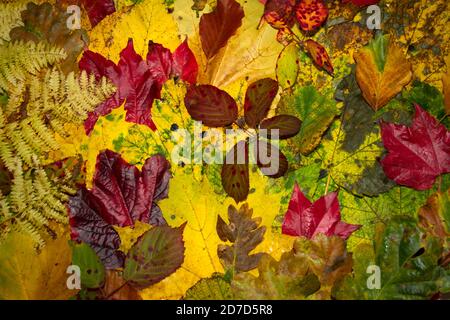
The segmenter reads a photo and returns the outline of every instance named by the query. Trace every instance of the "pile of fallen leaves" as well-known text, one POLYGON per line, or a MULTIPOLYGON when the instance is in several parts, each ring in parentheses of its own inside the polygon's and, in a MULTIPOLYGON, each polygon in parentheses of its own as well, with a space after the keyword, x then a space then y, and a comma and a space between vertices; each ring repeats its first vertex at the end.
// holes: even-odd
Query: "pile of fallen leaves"
MULTIPOLYGON (((14 231, 0 244, 0 299, 440 299, 450 292, 450 75, 449 2, 355 0, 259 0, 91 1, 65 0, 51 6, 58 11, 76 3, 82 10, 82 31, 45 30, 46 6, 36 0, 37 5, 21 12, 22 26, 11 31, 11 40, 38 41, 37 36, 53 40, 69 51, 64 67, 108 78, 116 87, 116 93, 90 113, 83 128, 67 126, 68 138, 58 137, 60 149, 49 155, 49 164, 68 157, 83 156, 84 174, 76 183, 78 191, 67 203, 67 226, 55 225, 49 232, 46 246, 38 251, 30 239, 14 231), (239 128, 243 134, 214 162, 204 160, 216 157, 207 148, 218 143, 210 134, 212 128, 220 133, 239 128), (193 139, 191 151, 204 150, 201 165, 182 157, 178 162, 170 162, 185 129, 193 139), (366 22, 372 18, 366 7, 376 4, 380 9, 380 30, 369 30, 366 22), (277 154, 278 170, 269 170, 271 163, 258 158, 258 149, 277 154), (279 147, 267 142, 261 129, 279 129, 279 147), (82 275, 78 282, 67 271, 75 265, 82 275), (234 164, 233 160, 239 150, 245 150, 242 163, 234 164)), ((1 177, 9 177, 3 167, 1 177)))

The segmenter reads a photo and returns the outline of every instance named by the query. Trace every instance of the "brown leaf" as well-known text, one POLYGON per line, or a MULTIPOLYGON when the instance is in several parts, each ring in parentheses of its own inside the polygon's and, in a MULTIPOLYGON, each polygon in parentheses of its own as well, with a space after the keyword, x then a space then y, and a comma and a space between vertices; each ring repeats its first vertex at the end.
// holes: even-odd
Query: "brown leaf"
POLYGON ((238 203, 245 200, 247 198, 249 191, 249 171, 248 146, 245 141, 239 141, 233 148, 229 150, 226 156, 225 162, 222 166, 221 176, 222 180, 222 185, 227 194, 233 198, 238 203), (243 155, 241 151, 245 152, 243 155))
POLYGON ((137 290, 132 287, 133 286, 128 285, 121 275, 121 272, 113 270, 108 270, 106 274, 106 280, 104 286, 102 290, 102 299, 113 300, 142 300, 137 290))
POLYGON ((70 15, 61 6, 53 6, 48 3, 37 5, 31 2, 27 4, 27 9, 21 13, 22 19, 24 26, 16 27, 10 31, 11 40, 15 40, 32 41, 36 43, 40 41, 46 41, 53 45, 63 48, 68 56, 60 67, 66 74, 78 68, 77 59, 80 54, 89 44, 89 39, 85 29, 73 30, 68 29, 66 22, 70 15))
POLYGON ((219 244, 218 249, 218 256, 225 269, 232 268, 234 272, 239 272, 248 271, 256 268, 261 258, 262 253, 250 254, 251 251, 255 249, 257 245, 263 241, 263 237, 266 230, 265 226, 260 226, 261 222, 261 218, 252 218, 253 210, 248 207, 248 204, 244 204, 237 210, 232 204, 228 208, 228 225, 219 215, 218 217, 216 229, 220 239, 223 241, 230 241, 233 245, 225 245, 219 244))
POLYGON ((320 294, 326 297, 330 295, 333 285, 352 271, 353 262, 351 254, 347 253, 346 246, 346 242, 341 238, 337 236, 332 236, 328 237, 323 234, 318 234, 311 240, 304 238, 299 238, 294 244, 294 248, 295 256, 305 258, 308 262, 309 267, 319 279, 321 283, 321 287, 320 294))
POLYGON ((287 172, 288 168, 288 161, 285 155, 276 147, 270 143, 262 140, 258 140, 254 145, 254 152, 258 167, 263 174, 272 178, 278 178, 282 176, 287 172), (278 156, 274 155, 278 152, 278 156))
POLYGON ((272 79, 268 78, 264 78, 253 83, 249 85, 246 93, 244 105, 245 119, 247 125, 252 128, 256 128, 259 124, 267 115, 270 109, 272 103, 278 91, 278 82, 272 79))
POLYGON ((203 51, 208 59, 212 58, 226 43, 228 40, 242 24, 242 19, 244 16, 244 11, 240 4, 233 0, 219 0, 214 11, 210 13, 202 15, 200 22, 200 34, 203 51))
POLYGON ((447 70, 446 74, 444 74, 442 78, 443 88, 444 100, 445 106, 445 110, 447 115, 450 115, 450 56, 448 56, 446 62, 447 66, 447 70))
POLYGON ((374 110, 378 110, 384 106, 396 95, 411 81, 412 77, 411 65, 400 47, 396 45, 394 41, 390 40, 386 53, 380 52, 383 45, 378 48, 376 46, 376 41, 384 41, 381 39, 377 39, 368 46, 361 49, 355 53, 354 58, 356 62, 356 78, 365 99, 374 110), (380 63, 381 58, 376 57, 385 57, 385 63, 380 63))
POLYGON ((206 125, 210 127, 223 127, 231 124, 238 118, 238 108, 234 99, 226 92, 211 85, 200 85, 196 86, 190 86, 185 96, 185 105, 188 112, 194 120, 201 121, 206 125))
POLYGON ((419 226, 425 230, 431 236, 439 238, 443 243, 447 242, 450 237, 450 230, 447 229, 445 223, 445 216, 446 210, 450 210, 449 196, 450 198, 450 189, 446 192, 442 193, 436 193, 429 197, 426 203, 419 210, 419 226))
POLYGON ((295 136, 300 130, 301 124, 302 122, 297 117, 289 115, 278 115, 271 118, 263 120, 260 125, 260 128, 268 130, 268 135, 270 138, 270 130, 277 129, 279 130, 279 139, 286 139, 295 136))

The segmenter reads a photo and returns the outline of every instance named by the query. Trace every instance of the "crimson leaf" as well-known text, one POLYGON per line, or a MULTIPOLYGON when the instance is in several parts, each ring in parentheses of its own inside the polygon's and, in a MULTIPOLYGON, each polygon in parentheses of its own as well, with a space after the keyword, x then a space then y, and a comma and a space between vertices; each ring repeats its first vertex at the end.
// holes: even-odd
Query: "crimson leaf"
POLYGON ((450 172, 450 132, 432 116, 416 104, 415 107, 416 112, 411 127, 389 123, 381 123, 381 132, 383 143, 389 153, 381 160, 381 164, 386 175, 398 184, 403 185, 419 190, 425 190, 431 188, 435 181, 436 177, 442 174, 450 172))
POLYGON ((300 189, 296 182, 289 204, 288 209, 285 215, 282 227, 282 233, 294 236, 303 236, 310 239, 320 233, 330 236, 336 235, 344 239, 348 238, 350 234, 360 228, 360 226, 345 223, 341 220, 339 203, 337 196, 337 192, 332 192, 312 203, 305 196, 300 189))
POLYGON ((188 88, 184 101, 188 112, 194 120, 201 121, 206 125, 210 127, 223 127, 231 124, 238 118, 238 108, 234 99, 226 92, 217 88, 217 87, 210 85, 200 85, 196 86, 192 86, 188 88))
POLYGON ((160 155, 153 156, 145 161, 141 172, 134 166, 122 159, 120 155, 110 150, 106 150, 99 154, 97 158, 96 169, 91 194, 95 198, 99 212, 102 217, 107 223, 120 226, 132 226, 136 220, 147 223, 151 220, 152 209, 154 201, 167 197, 167 193, 170 176, 170 165, 166 159, 160 155))
POLYGON ((187 39, 173 52, 173 69, 172 71, 174 75, 179 76, 182 80, 187 82, 191 84, 195 84, 197 79, 198 71, 198 65, 195 57, 188 45, 187 39))

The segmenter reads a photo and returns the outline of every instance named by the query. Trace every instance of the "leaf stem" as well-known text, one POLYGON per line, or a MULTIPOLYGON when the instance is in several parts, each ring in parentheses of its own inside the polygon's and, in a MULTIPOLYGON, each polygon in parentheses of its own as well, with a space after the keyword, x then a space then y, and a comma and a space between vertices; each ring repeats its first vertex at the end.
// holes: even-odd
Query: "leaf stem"
POLYGON ((119 291, 123 288, 128 284, 128 281, 125 281, 124 283, 110 293, 105 297, 105 300, 108 300, 110 298, 119 291))

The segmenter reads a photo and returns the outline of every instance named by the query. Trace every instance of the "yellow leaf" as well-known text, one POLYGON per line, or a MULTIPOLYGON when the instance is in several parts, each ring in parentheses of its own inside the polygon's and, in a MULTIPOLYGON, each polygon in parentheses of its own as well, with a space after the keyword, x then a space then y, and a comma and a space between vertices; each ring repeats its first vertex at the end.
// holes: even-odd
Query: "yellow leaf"
MULTIPOLYGON (((206 178, 201 181, 193 181, 192 175, 176 172, 170 183, 169 198, 161 201, 159 204, 166 219, 171 226, 177 226, 187 221, 184 236, 186 250, 184 264, 175 273, 158 283, 140 292, 141 296, 145 299, 180 299, 186 291, 202 278, 206 278, 217 272, 224 272, 217 254, 218 243, 222 243, 217 235, 216 226, 218 214, 225 215, 230 204, 236 205, 232 199, 224 197, 215 193, 212 185, 206 178)), ((271 228, 274 219, 280 209, 280 194, 267 194, 264 189, 268 179, 258 172, 251 174, 250 179, 252 185, 256 186, 255 191, 249 195, 248 200, 253 209, 253 216, 262 218, 261 225, 265 225, 267 229, 263 242, 251 253, 266 252, 278 259, 283 252, 291 248, 295 238, 283 235, 271 228)))
POLYGON ((190 49, 192 49, 197 59, 199 66, 199 82, 210 84, 223 88, 240 79, 246 78, 250 82, 261 78, 268 77, 275 78, 276 61, 279 54, 284 47, 276 41, 276 34, 278 32, 267 24, 258 29, 257 28, 264 9, 263 5, 257 1, 238 1, 244 9, 245 16, 242 21, 242 26, 238 29, 236 34, 229 39, 225 47, 220 50, 218 54, 208 61, 202 50, 199 35, 199 23, 201 14, 199 15, 191 9, 192 4, 192 0, 176 0, 174 10, 174 17, 177 22, 180 36, 188 36, 190 49))
POLYGON ((55 239, 49 239, 46 246, 38 253, 35 248, 32 239, 26 235, 16 232, 10 233, 7 238, 0 246, 0 299, 9 299, 26 300, 30 299, 41 300, 64 300, 77 294, 77 290, 71 290, 67 288, 67 279, 70 275, 66 273, 67 268, 71 263, 71 250, 68 244, 68 240, 69 231, 65 228, 63 232, 58 232, 59 236, 55 239))
POLYGON ((378 110, 384 106, 410 82, 412 78, 411 66, 400 47, 391 40, 388 45, 387 50, 383 48, 385 42, 382 36, 374 41, 370 45, 359 50, 354 56, 356 63, 356 78, 365 99, 374 110, 378 110))

